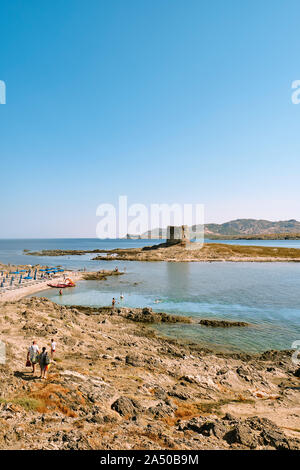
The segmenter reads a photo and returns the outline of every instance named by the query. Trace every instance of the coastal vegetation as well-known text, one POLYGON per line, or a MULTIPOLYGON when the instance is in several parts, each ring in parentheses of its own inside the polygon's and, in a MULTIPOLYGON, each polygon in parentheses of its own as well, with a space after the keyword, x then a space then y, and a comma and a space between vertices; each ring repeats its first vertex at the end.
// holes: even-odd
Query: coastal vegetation
POLYGON ((209 235, 208 239, 215 240, 299 240, 300 238, 300 232, 298 233, 280 233, 268 234, 264 234, 242 235, 230 235, 232 236, 224 235, 209 235))
POLYGON ((217 261, 221 261, 244 262, 242 261, 254 262, 289 261, 300 262, 300 250, 292 248, 284 248, 261 246, 236 245, 216 243, 207 243, 202 246, 195 243, 184 245, 179 243, 170 246, 166 244, 156 245, 150 247, 126 249, 116 249, 105 253, 105 257, 100 255, 94 258, 96 260, 116 260, 139 261, 171 261, 175 262, 194 261, 210 262, 217 261))
POLYGON ((300 250, 295 248, 261 246, 239 245, 216 243, 205 243, 203 246, 196 243, 192 243, 186 246, 179 243, 171 246, 163 243, 159 245, 148 246, 141 248, 131 248, 123 249, 82 251, 72 250, 44 250, 40 252, 31 252, 27 254, 39 256, 56 256, 92 254, 98 254, 92 259, 104 261, 118 260, 137 261, 236 261, 300 261, 300 250))
POLYGON ((108 278, 106 277, 114 276, 118 276, 124 274, 124 272, 113 270, 100 270, 102 271, 95 272, 91 272, 83 273, 82 275, 82 279, 85 280, 91 281, 101 280, 105 280, 108 278))
POLYGON ((33 256, 54 256, 52 257, 59 256, 82 255, 92 253, 101 253, 104 251, 98 249, 92 250, 72 250, 52 249, 48 249, 50 250, 44 249, 46 250, 36 251, 23 250, 25 254, 33 256))

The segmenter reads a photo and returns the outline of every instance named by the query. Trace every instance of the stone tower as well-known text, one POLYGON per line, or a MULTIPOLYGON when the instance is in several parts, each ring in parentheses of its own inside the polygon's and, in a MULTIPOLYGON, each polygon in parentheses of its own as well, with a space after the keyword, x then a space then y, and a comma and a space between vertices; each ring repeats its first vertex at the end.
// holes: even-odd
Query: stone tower
POLYGON ((168 226, 167 231, 167 244, 178 244, 178 243, 182 244, 186 244, 190 242, 189 235, 189 229, 187 225, 184 225, 180 226, 168 226))

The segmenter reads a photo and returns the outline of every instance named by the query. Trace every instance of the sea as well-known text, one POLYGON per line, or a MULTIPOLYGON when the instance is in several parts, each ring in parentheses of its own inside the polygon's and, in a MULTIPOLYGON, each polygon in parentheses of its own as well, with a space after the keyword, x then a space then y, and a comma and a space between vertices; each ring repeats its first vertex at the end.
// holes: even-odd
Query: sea
MULTIPOLYGON (((38 251, 45 249, 80 249, 84 250, 138 247, 162 242, 162 240, 142 240, 58 239, 0 239, 0 262, 13 265, 28 264, 41 264, 51 266, 62 266, 69 269, 93 271, 116 268, 126 273, 121 276, 108 277, 106 281, 79 281, 75 288, 63 290, 63 295, 59 297, 57 289, 49 289, 34 295, 49 298, 59 304, 97 306, 110 305, 113 296, 117 299, 117 306, 136 307, 150 307, 154 310, 192 317, 197 321, 201 319, 222 319, 248 322, 250 327, 218 328, 206 327, 196 323, 190 324, 170 324, 158 325, 154 327, 159 334, 223 351, 242 352, 261 352, 272 349, 292 349, 300 338, 300 263, 264 263, 230 262, 198 263, 99 261, 93 260, 95 254, 77 256, 39 257, 27 255, 23 250, 38 251)), ((300 248, 300 240, 204 240, 208 242, 249 245, 300 248)))

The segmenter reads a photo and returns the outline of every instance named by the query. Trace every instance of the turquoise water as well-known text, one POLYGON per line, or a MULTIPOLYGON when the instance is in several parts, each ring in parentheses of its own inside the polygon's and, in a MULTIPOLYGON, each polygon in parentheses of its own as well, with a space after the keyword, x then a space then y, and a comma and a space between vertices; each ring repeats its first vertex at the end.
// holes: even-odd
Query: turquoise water
MULTIPOLYGON (((205 318, 213 318, 235 320, 243 320, 251 323, 251 327, 223 329, 219 328, 209 328, 198 325, 162 325, 158 327, 162 334, 194 341, 207 346, 217 346, 222 349, 253 352, 271 349, 289 349, 294 341, 300 340, 300 263, 164 263, 92 261, 90 255, 70 257, 34 257, 24 255, 23 249, 36 250, 56 248, 65 249, 86 249, 142 246, 155 243, 150 240, 51 239, 53 240, 0 240, 0 261, 15 264, 47 264, 51 266, 60 264, 70 269, 81 269, 85 266, 87 270, 113 269, 117 264, 120 270, 126 269, 126 275, 110 278, 103 282, 91 281, 80 281, 74 289, 65 290, 60 298, 56 289, 47 290, 37 295, 49 297, 56 302, 71 305, 77 304, 97 306, 102 305, 110 305, 113 296, 117 298, 120 305, 131 307, 151 306, 154 310, 184 315, 192 316, 196 319, 205 318), (120 301, 120 293, 124 293, 124 300, 120 301)), ((272 241, 268 240, 258 243, 268 246, 291 246, 300 248, 300 241, 272 241)), ((248 244, 258 244, 257 241, 240 240, 233 243, 248 244)), ((223 241, 229 244, 233 241, 223 241)))
POLYGON ((290 349, 293 341, 300 339, 300 265, 291 263, 176 263, 142 263, 132 262, 126 264, 126 275, 110 278, 105 281, 80 281, 75 288, 63 291, 63 296, 59 296, 56 289, 47 290, 38 295, 48 297, 59 304, 74 305, 78 304, 91 306, 110 305, 113 296, 118 300, 118 305, 133 307, 150 306, 153 310, 191 316, 196 319, 213 318, 245 321, 251 323, 251 327, 226 329, 204 327, 196 324, 190 325, 179 324, 171 325, 161 325, 157 327, 162 334, 193 341, 206 346, 217 346, 224 350, 230 350, 256 352, 271 349, 290 349), (119 299, 122 292, 124 299, 119 299))

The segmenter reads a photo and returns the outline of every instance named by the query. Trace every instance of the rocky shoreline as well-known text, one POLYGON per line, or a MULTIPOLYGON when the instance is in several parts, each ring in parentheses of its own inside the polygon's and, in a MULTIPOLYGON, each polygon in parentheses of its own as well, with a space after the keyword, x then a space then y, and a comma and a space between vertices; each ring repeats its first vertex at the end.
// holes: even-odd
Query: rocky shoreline
MULTIPOLYGON (((31 298, 2 304, 0 320, 1 339, 6 343, 6 364, 0 365, 1 378, 0 389, 0 449, 300 449, 299 407, 299 379, 296 366, 292 364, 290 351, 273 351, 258 355, 217 353, 193 344, 186 344, 157 337, 148 324, 163 320, 163 315, 136 309, 73 307, 60 306, 45 298, 31 298), (57 342, 57 357, 50 367, 48 379, 41 381, 25 368, 26 351, 32 340, 36 339, 40 347, 48 345, 53 336, 57 342), (152 320, 146 324, 140 320, 145 316, 152 320)), ((171 316, 164 321, 177 321, 171 316)))
POLYGON ((108 251, 101 255, 96 256, 93 260, 110 261, 114 260, 123 261, 150 261, 155 262, 159 261, 176 262, 300 262, 300 250, 291 248, 280 248, 260 246, 253 246, 233 245, 216 243, 200 245, 196 243, 184 244, 181 243, 171 244, 164 243, 159 245, 147 246, 142 248, 116 249, 108 251))
POLYGON ((221 262, 225 261, 230 262, 300 262, 300 250, 296 248, 283 248, 260 246, 253 246, 233 245, 217 243, 205 243, 203 246, 196 243, 184 244, 179 243, 173 244, 162 243, 158 245, 148 246, 141 248, 136 248, 105 250, 91 250, 87 251, 77 250, 44 250, 40 252, 28 252, 27 255, 42 256, 58 256, 69 255, 98 254, 92 259, 96 261, 143 261, 192 262, 221 262))

